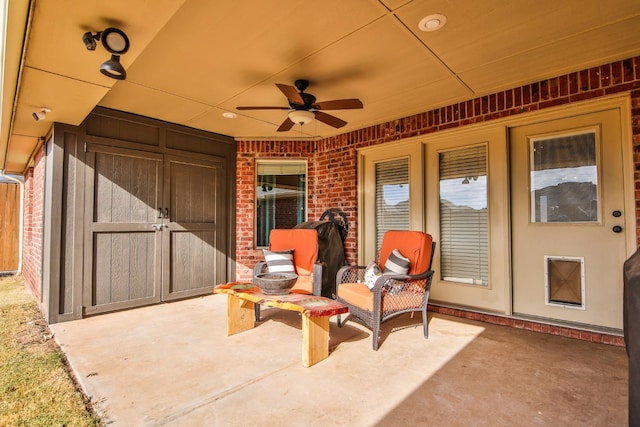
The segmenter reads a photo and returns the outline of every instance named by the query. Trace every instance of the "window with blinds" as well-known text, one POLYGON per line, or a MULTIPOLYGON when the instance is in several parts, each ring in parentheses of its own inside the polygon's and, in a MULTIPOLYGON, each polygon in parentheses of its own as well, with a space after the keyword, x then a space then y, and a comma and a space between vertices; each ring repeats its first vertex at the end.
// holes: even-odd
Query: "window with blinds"
POLYGON ((402 158, 388 161, 379 162, 375 164, 375 214, 376 236, 376 253, 381 246, 383 234, 388 230, 410 230, 409 201, 409 158, 402 158))
POLYGON ((440 273, 443 280, 484 286, 488 286, 488 220, 487 197, 487 151, 485 145, 447 151, 439 153, 440 228, 440 273))

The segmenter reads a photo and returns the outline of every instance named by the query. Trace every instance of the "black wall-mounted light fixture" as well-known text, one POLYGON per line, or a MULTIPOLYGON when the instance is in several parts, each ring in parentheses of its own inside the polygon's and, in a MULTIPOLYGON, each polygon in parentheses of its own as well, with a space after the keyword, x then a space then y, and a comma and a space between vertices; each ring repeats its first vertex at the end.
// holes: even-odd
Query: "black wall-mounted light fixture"
POLYGON ((82 39, 87 49, 91 51, 95 50, 97 45, 97 41, 101 41, 104 48, 111 53, 111 58, 103 63, 100 67, 100 72, 108 77, 120 80, 126 79, 126 71, 120 62, 120 56, 128 51, 130 45, 128 37, 122 30, 115 28, 108 28, 103 31, 95 33, 87 32, 83 34, 82 39))

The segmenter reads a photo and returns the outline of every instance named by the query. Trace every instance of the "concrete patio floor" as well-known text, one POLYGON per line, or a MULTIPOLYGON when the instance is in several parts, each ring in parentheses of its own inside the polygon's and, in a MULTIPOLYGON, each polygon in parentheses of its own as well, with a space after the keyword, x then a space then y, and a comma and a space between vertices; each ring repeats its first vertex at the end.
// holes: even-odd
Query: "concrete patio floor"
POLYGON ((301 329, 299 313, 263 308, 262 319, 253 330, 228 337, 226 333, 226 295, 215 295, 109 314, 50 326, 55 338, 67 356, 79 382, 109 426, 382 426, 415 425, 460 426, 627 426, 628 373, 625 349, 430 313, 429 340, 423 339, 420 318, 405 315, 384 324, 382 345, 376 353, 371 348, 371 331, 351 320, 341 329, 331 319, 330 357, 307 369, 301 365, 301 329))

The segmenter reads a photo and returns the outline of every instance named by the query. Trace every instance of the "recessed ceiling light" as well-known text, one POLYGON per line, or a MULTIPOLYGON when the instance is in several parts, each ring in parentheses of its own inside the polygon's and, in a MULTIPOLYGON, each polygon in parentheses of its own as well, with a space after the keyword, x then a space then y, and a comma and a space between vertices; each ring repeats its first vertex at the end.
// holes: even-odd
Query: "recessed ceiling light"
POLYGON ((438 30, 446 24, 447 20, 446 16, 439 14, 433 14, 422 18, 418 25, 419 29, 422 31, 429 32, 438 30))
POLYGON ((232 112, 223 112, 222 115, 224 118, 233 119, 237 118, 237 114, 232 112))

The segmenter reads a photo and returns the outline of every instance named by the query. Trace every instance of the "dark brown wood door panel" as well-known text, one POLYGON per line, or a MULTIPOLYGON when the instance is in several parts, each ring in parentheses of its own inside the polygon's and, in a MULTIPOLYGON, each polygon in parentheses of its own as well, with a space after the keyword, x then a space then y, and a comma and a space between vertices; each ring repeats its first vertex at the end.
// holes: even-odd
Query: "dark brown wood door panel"
POLYGON ((163 265, 163 299, 167 300, 202 294, 211 292, 215 285, 225 280, 226 274, 226 263, 224 254, 221 258, 219 248, 226 248, 226 236, 216 228, 221 224, 225 224, 226 206, 224 199, 226 174, 223 160, 213 158, 203 159, 183 158, 175 156, 166 156, 164 165, 165 173, 164 200, 168 202, 168 217, 165 230, 171 236, 165 240, 164 251, 169 254, 169 262, 163 265))
POLYGON ((208 155, 198 159, 159 154, 93 144, 87 146, 87 172, 85 180, 85 199, 88 210, 85 225, 85 271, 83 301, 85 315, 146 305, 164 301, 211 293, 214 286, 226 279, 226 254, 217 248, 227 247, 226 235, 217 230, 218 224, 226 224, 226 173, 223 160, 208 155))
POLYGON ((103 312, 159 302, 161 298, 161 251, 162 233, 154 227, 158 222, 157 207, 160 203, 162 176, 162 155, 90 144, 87 148, 87 174, 85 180, 85 194, 88 217, 85 222, 85 272, 83 298, 83 305, 87 314, 103 312))

